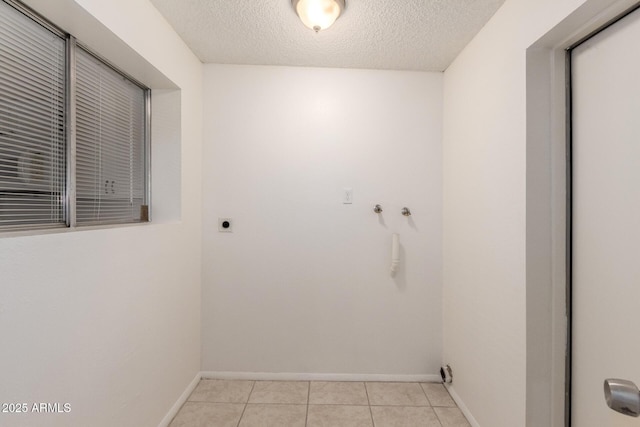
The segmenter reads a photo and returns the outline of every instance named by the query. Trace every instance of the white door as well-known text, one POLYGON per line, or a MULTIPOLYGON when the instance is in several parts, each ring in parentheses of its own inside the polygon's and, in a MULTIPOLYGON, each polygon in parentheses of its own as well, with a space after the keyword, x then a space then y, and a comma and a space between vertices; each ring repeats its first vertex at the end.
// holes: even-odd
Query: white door
POLYGON ((640 419, 623 415, 608 408, 604 398, 603 383, 606 378, 626 379, 640 385, 640 11, 639 9, 576 48, 572 52, 573 126, 573 227, 572 246, 573 290, 572 427, 640 427, 640 419))

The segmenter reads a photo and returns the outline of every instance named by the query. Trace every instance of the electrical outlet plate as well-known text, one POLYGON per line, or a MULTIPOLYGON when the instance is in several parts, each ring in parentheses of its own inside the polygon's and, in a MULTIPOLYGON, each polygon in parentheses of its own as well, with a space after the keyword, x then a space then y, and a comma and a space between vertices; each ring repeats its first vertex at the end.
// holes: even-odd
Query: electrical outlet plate
POLYGON ((229 233, 233 232, 233 220, 230 218, 219 218, 218 221, 218 226, 219 232, 225 232, 229 233))

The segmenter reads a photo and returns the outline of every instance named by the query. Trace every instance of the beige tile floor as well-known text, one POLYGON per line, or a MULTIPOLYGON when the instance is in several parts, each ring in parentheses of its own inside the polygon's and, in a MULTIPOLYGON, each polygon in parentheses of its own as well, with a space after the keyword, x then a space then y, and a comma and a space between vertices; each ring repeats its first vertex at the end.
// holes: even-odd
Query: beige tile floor
POLYGON ((171 423, 170 427, 470 427, 470 425, 447 392, 443 385, 428 383, 340 382, 300 381, 254 381, 202 380, 171 423))

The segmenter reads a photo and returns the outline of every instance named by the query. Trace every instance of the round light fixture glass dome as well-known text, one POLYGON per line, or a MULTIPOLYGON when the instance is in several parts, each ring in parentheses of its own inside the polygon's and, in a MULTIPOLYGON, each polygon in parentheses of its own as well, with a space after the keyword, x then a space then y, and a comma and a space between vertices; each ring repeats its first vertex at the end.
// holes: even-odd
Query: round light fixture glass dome
POLYGON ((292 0, 292 4, 294 9, 303 23, 309 28, 317 32, 329 28, 341 14, 345 7, 345 0, 292 0))

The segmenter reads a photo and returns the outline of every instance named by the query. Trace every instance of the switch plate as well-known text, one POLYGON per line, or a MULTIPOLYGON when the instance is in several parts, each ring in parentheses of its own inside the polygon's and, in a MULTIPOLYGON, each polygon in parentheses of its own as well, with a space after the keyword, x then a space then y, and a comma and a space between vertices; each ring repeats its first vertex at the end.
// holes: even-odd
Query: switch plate
POLYGON ((226 232, 230 233, 233 232, 233 220, 230 218, 219 218, 218 221, 219 228, 219 232, 226 232))
POLYGON ((352 204, 353 202, 353 189, 351 188, 344 188, 343 191, 343 204, 352 204))

